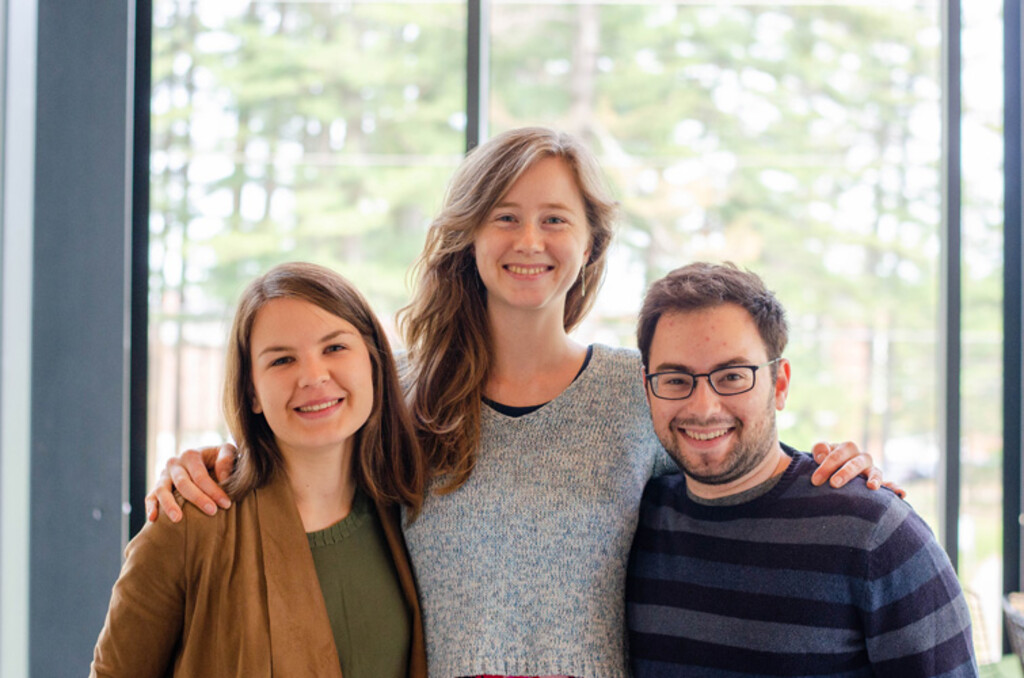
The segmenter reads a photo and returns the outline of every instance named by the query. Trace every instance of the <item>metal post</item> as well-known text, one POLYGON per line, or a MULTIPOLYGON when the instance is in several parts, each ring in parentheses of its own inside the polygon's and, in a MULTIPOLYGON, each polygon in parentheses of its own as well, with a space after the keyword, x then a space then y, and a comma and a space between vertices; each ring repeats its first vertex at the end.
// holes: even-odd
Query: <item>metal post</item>
POLYGON ((940 306, 942 319, 940 374, 944 377, 942 406, 944 461, 940 494, 944 499, 940 529, 942 542, 955 569, 958 563, 958 525, 960 502, 960 429, 961 319, 961 20, 960 0, 948 0, 943 6, 943 74, 944 78, 943 147, 944 244, 942 258, 942 290, 940 306))
POLYGON ((467 101, 466 106, 467 119, 466 140, 466 151, 471 150, 488 137, 489 97, 489 48, 490 44, 489 25, 489 0, 468 0, 466 80, 467 101))
POLYGON ((1024 313, 1022 294, 1022 168, 1022 80, 1021 40, 1023 36, 1020 0, 1005 0, 1004 5, 1004 334, 1003 370, 1004 376, 1003 405, 1003 592, 1019 591, 1021 587, 1021 510, 1022 388, 1024 384, 1024 370, 1022 366, 1022 320, 1024 313))

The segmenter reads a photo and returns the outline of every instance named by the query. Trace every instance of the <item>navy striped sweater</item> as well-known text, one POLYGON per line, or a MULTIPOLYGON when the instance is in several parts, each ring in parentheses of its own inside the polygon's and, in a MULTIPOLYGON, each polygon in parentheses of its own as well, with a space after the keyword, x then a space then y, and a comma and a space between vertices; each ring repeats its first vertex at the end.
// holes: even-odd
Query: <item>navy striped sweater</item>
POLYGON ((908 678, 977 676, 967 606, 949 560, 926 525, 906 503, 887 490, 869 491, 861 478, 840 490, 812 486, 809 479, 816 467, 811 457, 783 446, 794 459, 773 489, 748 503, 732 506, 705 506, 688 499, 682 474, 654 478, 646 488, 631 556, 627 592, 627 614, 631 660, 636 678, 774 676, 894 676, 908 678))

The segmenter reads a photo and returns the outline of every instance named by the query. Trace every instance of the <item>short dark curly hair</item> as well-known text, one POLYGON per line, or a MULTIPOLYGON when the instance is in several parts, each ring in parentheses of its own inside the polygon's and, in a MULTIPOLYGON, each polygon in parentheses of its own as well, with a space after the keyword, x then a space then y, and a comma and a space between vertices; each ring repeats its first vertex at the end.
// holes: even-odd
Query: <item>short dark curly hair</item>
POLYGON ((674 270, 651 285, 645 297, 638 321, 637 342, 645 369, 649 368, 650 349, 657 323, 663 314, 670 312, 682 312, 706 309, 729 303, 737 304, 749 312, 754 321, 765 344, 769 360, 779 359, 788 342, 788 325, 784 308, 772 292, 767 289, 760 277, 749 271, 742 270, 732 263, 717 264, 697 262, 674 270))

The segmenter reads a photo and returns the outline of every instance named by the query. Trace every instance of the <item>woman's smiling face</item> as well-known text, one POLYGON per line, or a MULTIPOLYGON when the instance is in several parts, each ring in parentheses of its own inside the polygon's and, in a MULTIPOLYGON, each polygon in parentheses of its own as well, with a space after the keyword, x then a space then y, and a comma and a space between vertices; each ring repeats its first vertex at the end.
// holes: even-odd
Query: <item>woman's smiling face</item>
POLYGON ((589 254, 590 235, 583 199, 572 172, 564 160, 556 157, 541 159, 525 171, 487 216, 478 231, 474 243, 476 267, 488 293, 488 309, 495 310, 502 307, 518 309, 555 309, 561 318, 567 293, 575 282, 589 254))
POLYGON ((285 459, 295 453, 332 451, 351 448, 351 437, 367 420, 373 408, 373 370, 368 350, 362 337, 351 323, 307 301, 293 298, 277 298, 269 301, 257 312, 251 332, 250 344, 254 395, 253 411, 263 414, 285 459))

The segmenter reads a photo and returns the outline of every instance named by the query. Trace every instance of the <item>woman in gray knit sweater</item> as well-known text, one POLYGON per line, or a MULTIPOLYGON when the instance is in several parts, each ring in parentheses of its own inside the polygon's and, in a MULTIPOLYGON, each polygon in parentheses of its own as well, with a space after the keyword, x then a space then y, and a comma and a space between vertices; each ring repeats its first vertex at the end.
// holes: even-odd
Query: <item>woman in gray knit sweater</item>
MULTIPOLYGON (((616 208, 593 155, 574 137, 544 128, 523 128, 501 134, 471 152, 452 178, 443 208, 431 226, 417 268, 418 282, 414 297, 398 318, 409 349, 409 398, 435 480, 418 519, 405 527, 406 539, 419 582, 430 676, 571 676, 591 678, 628 678, 624 618, 624 572, 643 488, 649 477, 675 469, 653 434, 644 398, 639 357, 636 351, 576 343, 569 335, 590 309, 603 276, 616 208)), ((147 497, 147 510, 155 515, 157 502, 174 517, 178 508, 168 493, 171 477, 184 496, 209 512, 228 503, 204 468, 214 451, 189 451, 170 463, 162 484, 147 497)), ((871 459, 849 444, 832 450, 820 443, 815 456, 824 461, 816 479, 840 485, 869 466, 871 459)), ((216 476, 230 468, 235 450, 226 445, 217 457, 216 476)), ((880 484, 875 469, 870 484, 880 484)))

